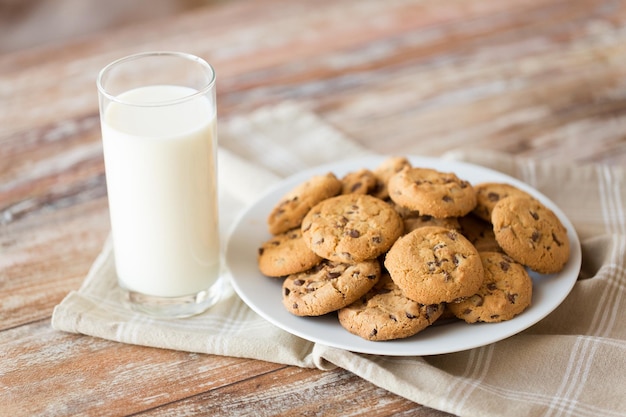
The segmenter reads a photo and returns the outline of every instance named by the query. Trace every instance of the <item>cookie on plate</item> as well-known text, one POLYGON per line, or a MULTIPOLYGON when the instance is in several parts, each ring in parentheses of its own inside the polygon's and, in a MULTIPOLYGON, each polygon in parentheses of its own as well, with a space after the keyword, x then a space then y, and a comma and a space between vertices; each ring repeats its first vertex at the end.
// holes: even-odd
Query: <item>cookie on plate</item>
POLYGON ((315 205, 323 200, 336 195, 340 193, 342 189, 342 183, 332 172, 325 175, 316 175, 295 187, 283 196, 274 207, 269 216, 267 221, 270 233, 275 234, 279 234, 300 226, 302 220, 308 211, 315 205))
POLYGON ((402 290, 408 298, 425 305, 452 302, 475 294, 482 284, 484 277, 483 267, 477 250, 460 232, 442 227, 428 226, 417 229, 398 239, 387 253, 384 264, 394 281, 402 290))
POLYGON ((348 306, 338 310, 339 323, 348 331, 367 340, 376 341, 390 340, 410 337, 425 329, 438 319, 444 309, 444 304, 423 305, 407 298, 400 289, 387 274, 383 274, 379 282, 367 294, 348 306))
POLYGON ((368 194, 375 190, 377 186, 377 177, 371 170, 365 168, 347 173, 344 177, 341 178, 342 186, 342 194, 368 194))
POLYGON ((510 184, 506 183, 486 182, 474 186, 476 194, 477 204, 473 211, 475 215, 488 222, 491 222, 491 212, 498 201, 509 196, 520 196, 531 197, 531 195, 520 189, 510 184))
POLYGON ((338 262, 354 263, 369 259, 373 259, 387 251, 404 230, 402 220, 396 211, 387 203, 375 197, 368 195, 348 194, 334 197, 324 200, 311 209, 302 222, 302 230, 305 241, 310 248, 321 257, 338 262))
POLYGON ((467 215, 457 219, 462 233, 476 248, 479 252, 486 251, 491 251, 502 252, 502 251, 495 238, 492 224, 481 219, 472 212, 467 215))
POLYGON ((352 303, 368 292, 379 280, 381 271, 379 260, 370 260, 355 264, 348 264, 324 260, 319 264, 307 271, 288 276, 283 283, 283 304, 290 313, 299 316, 319 316, 342 308, 352 303))
POLYGON ((272 277, 281 277, 310 269, 317 264, 323 259, 309 249, 302 237, 302 233, 299 227, 272 237, 268 240, 262 243, 258 250, 258 265, 260 270, 264 275, 272 277))
POLYGON ((476 207, 476 197, 474 189, 470 183, 457 177, 454 173, 446 173, 427 168, 406 168, 389 178, 388 186, 390 198, 398 205, 417 211, 422 215, 428 215, 439 218, 464 216, 476 207))
POLYGON ((383 200, 389 199, 389 194, 387 185, 390 178, 395 174, 405 168, 411 168, 411 163, 406 157, 396 156, 390 156, 383 160, 373 171, 377 179, 377 185, 375 189, 371 194, 383 200))
POLYGON ((438 226, 453 230, 460 230, 460 225, 457 217, 436 218, 428 215, 419 215, 418 212, 410 212, 412 213, 404 216, 403 215, 404 229, 405 234, 422 227, 429 226, 438 226))
POLYGON ((562 270, 569 258, 570 252, 570 245, 566 229, 556 215, 552 211, 539 201, 533 198, 518 196, 509 196, 499 201, 494 207, 492 213, 492 221, 495 237, 502 250, 516 261, 540 273, 555 273, 562 270))
POLYGON ((455 303, 450 303, 446 306, 457 317, 469 323, 482 322, 499 322, 511 319, 525 310, 531 304, 532 294, 532 281, 525 268, 508 256, 500 252, 481 252, 480 255, 485 273, 485 279, 477 293, 462 301, 455 303))

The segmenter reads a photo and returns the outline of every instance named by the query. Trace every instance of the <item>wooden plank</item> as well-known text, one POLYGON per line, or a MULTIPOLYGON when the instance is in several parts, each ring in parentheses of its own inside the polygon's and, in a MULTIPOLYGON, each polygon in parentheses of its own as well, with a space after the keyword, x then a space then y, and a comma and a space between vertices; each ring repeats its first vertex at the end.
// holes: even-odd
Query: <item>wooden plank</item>
POLYGON ((63 333, 51 329, 47 321, 41 321, 0 332, 0 401, 4 415, 91 415, 96 414, 125 415, 166 404, 279 369, 285 366, 261 361, 190 353, 122 344, 91 337, 63 333))
POLYGON ((439 417, 447 414, 426 408, 375 386, 344 370, 324 371, 291 367, 262 361, 173 351, 121 344, 101 339, 58 332, 51 329, 45 320, 0 332, 0 400, 7 415, 123 415, 138 413, 144 410, 146 415, 241 415, 252 414, 258 416, 284 415, 358 415, 364 410, 377 409, 367 415, 410 415, 439 417))
POLYGON ((147 416, 194 415, 231 416, 252 415, 256 417, 277 416, 323 416, 327 415, 348 416, 366 415, 371 416, 399 416, 444 417, 450 414, 430 409, 390 393, 350 373, 340 369, 323 373, 317 370, 303 369, 288 367, 255 378, 209 391, 172 404, 149 410, 141 414, 147 416))

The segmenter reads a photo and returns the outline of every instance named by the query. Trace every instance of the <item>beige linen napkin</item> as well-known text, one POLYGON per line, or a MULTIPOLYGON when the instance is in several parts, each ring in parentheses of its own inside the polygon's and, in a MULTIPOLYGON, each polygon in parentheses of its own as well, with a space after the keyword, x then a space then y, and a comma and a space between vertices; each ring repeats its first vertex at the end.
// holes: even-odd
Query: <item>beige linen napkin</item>
MULTIPOLYGON (((189 351, 252 358, 306 367, 329 369, 340 366, 377 385, 424 405, 463 416, 617 416, 626 413, 626 391, 623 374, 626 369, 626 325, 623 312, 626 281, 626 188, 624 172, 617 168, 547 164, 493 152, 452 152, 445 157, 472 162, 505 172, 530 184, 548 196, 566 213, 577 229, 583 245, 583 271, 571 294, 559 308, 539 323, 522 333, 497 343, 463 352, 425 357, 392 357, 358 354, 309 342, 278 329, 255 314, 230 290, 215 308, 199 316, 182 320, 158 320, 130 312, 120 305, 112 261, 112 248, 108 240, 79 290, 71 292, 55 309, 51 323, 56 329, 95 336, 127 343, 189 351)), ((284 104, 230 120, 220 125, 220 208, 223 238, 237 214, 280 178, 319 164, 369 153, 312 114, 294 105, 284 104)))

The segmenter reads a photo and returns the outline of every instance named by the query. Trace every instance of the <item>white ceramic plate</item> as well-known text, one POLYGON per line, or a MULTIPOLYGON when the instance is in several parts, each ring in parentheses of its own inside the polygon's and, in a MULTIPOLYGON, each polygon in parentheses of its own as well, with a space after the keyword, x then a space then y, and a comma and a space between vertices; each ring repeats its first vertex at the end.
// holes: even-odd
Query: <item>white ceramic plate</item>
POLYGON ((431 355, 461 351, 489 344, 504 339, 530 327, 552 312, 568 295, 577 279, 581 264, 581 252, 579 240, 571 223, 556 205, 533 188, 518 180, 498 172, 467 163, 433 158, 409 157, 414 166, 429 167, 446 172, 453 172, 458 176, 475 184, 483 182, 507 182, 529 192, 554 211, 567 229, 571 245, 571 256, 564 269, 558 274, 542 275, 531 272, 534 286, 532 304, 528 309, 514 319, 499 323, 467 324, 461 321, 432 326, 412 337, 398 340, 373 342, 351 334, 340 325, 335 313, 319 317, 297 317, 284 310, 281 300, 282 294, 281 288, 282 280, 263 276, 257 268, 257 253, 259 246, 271 236, 267 230, 267 218, 272 208, 284 194, 313 175, 333 172, 339 177, 351 171, 362 168, 375 168, 385 157, 367 157, 322 166, 299 173, 282 181, 266 193, 254 204, 242 213, 231 231, 226 249, 225 257, 234 289, 247 305, 268 321, 288 332, 310 341, 359 353, 399 356, 431 355))

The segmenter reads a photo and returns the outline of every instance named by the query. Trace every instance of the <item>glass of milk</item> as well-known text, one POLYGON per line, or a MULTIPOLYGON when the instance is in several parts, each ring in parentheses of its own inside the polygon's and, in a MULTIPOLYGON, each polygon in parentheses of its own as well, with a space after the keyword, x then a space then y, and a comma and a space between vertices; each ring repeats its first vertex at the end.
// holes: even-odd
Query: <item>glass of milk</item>
POLYGON ((215 72, 207 62, 190 54, 174 52, 149 52, 126 57, 111 63, 100 72, 97 79, 103 147, 116 271, 125 300, 134 310, 162 317, 184 317, 201 313, 218 301, 221 291, 216 172, 216 154, 217 150, 215 72))

